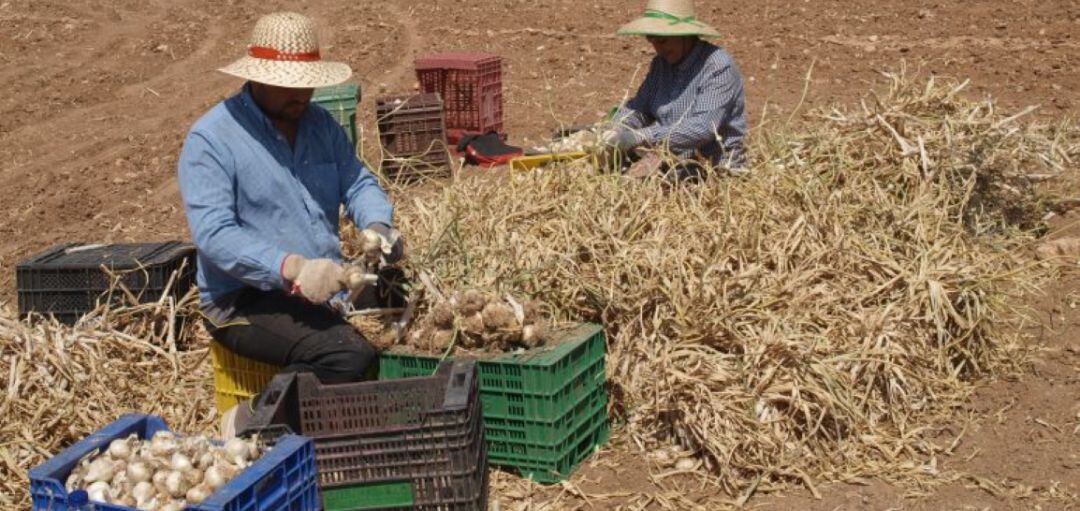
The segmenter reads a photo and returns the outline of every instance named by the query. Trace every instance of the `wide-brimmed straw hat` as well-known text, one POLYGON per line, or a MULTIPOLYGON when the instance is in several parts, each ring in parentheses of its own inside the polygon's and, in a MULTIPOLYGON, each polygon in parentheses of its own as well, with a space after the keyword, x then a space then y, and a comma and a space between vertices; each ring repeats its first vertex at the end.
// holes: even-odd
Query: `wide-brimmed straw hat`
POLYGON ((287 88, 316 88, 334 85, 344 82, 353 74, 347 63, 322 61, 315 24, 311 19, 301 14, 290 12, 279 12, 266 15, 259 19, 255 25, 247 51, 247 55, 218 70, 224 73, 256 82, 287 88))
POLYGON ((693 0, 649 0, 644 14, 630 23, 623 25, 616 33, 620 35, 687 36, 720 37, 719 32, 712 27, 696 19, 693 0))

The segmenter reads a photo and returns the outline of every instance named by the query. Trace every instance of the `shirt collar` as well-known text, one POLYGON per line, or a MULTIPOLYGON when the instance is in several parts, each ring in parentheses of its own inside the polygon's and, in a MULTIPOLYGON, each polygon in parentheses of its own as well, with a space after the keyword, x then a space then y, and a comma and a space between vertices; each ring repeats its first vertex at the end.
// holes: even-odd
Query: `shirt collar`
MULTIPOLYGON (((272 121, 261 109, 255 101, 251 92, 251 82, 245 82, 239 94, 241 101, 248 113, 261 122, 271 135, 277 135, 278 132, 272 121)), ((300 120, 298 131, 303 129, 304 125, 308 124, 311 115, 312 115, 310 103, 300 120)))
POLYGON ((676 71, 685 72, 693 67, 701 57, 705 50, 705 43, 699 39, 685 58, 677 65, 673 66, 676 71))

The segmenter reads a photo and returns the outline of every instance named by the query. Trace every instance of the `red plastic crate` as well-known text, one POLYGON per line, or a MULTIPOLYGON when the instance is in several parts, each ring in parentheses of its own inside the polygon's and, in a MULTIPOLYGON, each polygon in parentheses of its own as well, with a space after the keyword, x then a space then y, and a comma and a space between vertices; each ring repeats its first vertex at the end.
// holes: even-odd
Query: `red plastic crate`
POLYGON ((455 145, 463 135, 486 133, 492 131, 503 135, 503 104, 501 78, 502 68, 502 58, 496 55, 483 53, 444 53, 417 59, 414 66, 423 92, 437 92, 443 98, 448 142, 455 145))

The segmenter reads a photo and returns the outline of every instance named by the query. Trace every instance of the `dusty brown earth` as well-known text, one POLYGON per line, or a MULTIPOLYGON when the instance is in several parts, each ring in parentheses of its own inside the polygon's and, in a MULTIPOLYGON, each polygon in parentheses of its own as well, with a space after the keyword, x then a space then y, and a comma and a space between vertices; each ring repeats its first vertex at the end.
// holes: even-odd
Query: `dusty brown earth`
MULTIPOLYGON (((370 132, 374 95, 411 89, 415 78, 410 67, 415 56, 442 50, 485 50, 503 55, 507 126, 512 142, 536 141, 560 125, 592 121, 637 85, 651 52, 645 41, 612 37, 616 25, 633 17, 645 2, 624 0, 535 2, 520 0, 303 2, 228 0, 0 0, 0 177, 0 301, 13 299, 13 267, 19 259, 61 240, 130 241, 188 237, 174 177, 177 153, 187 128, 205 110, 237 89, 239 81, 212 71, 241 54, 254 19, 268 11, 289 8, 310 14, 322 24, 326 56, 351 63, 366 96, 360 108, 366 134, 370 132)), ((806 106, 853 102, 881 83, 880 73, 906 65, 909 70, 971 79, 970 94, 994 96, 1002 108, 1016 109, 1036 103, 1043 118, 1075 116, 1080 106, 1080 1, 980 0, 965 2, 854 0, 699 2, 700 17, 715 24, 725 35, 720 41, 740 63, 746 82, 754 127, 784 118, 799 103, 810 68, 806 106)), ((795 490, 751 500, 751 505, 769 509, 1073 509, 1080 491, 1080 366, 1078 280, 1063 280, 1036 304, 1038 339, 1046 348, 1024 377, 990 382, 973 398, 970 414, 984 419, 942 434, 963 435, 954 456, 941 461, 941 469, 962 471, 971 475, 912 498, 913 490, 878 481, 822 487, 820 501, 795 490)), ((671 489, 669 482, 652 483, 649 466, 640 460, 601 457, 604 462, 584 469, 581 486, 599 494, 671 489)), ((619 499, 589 500, 594 508, 614 507, 619 499)))

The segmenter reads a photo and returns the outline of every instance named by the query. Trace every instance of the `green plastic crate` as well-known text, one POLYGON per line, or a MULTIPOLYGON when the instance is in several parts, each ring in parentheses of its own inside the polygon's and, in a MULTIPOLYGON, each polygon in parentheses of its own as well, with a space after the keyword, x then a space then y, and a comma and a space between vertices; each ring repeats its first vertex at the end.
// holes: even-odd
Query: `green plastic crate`
MULTIPOLYGON (((506 353, 478 361, 481 393, 488 390, 515 391, 532 395, 555 396, 570 382, 583 373, 591 369, 595 361, 603 360, 605 348, 603 330, 598 324, 582 324, 557 333, 559 340, 551 344, 520 353, 506 353)), ((419 356, 394 353, 383 353, 380 358, 380 379, 388 379, 421 376, 428 376, 434 373, 440 359, 433 356, 419 356)))
POLYGON ((334 86, 316 89, 311 100, 329 112, 345 131, 350 142, 356 145, 356 113, 358 101, 359 89, 356 84, 343 84, 334 86))
POLYGON ((567 438, 586 420, 598 414, 606 416, 607 392, 603 385, 596 385, 591 392, 582 396, 580 400, 570 406, 554 420, 538 420, 521 417, 515 418, 490 417, 484 416, 486 438, 489 443, 493 440, 550 445, 563 441, 567 438))
POLYGON ((555 445, 550 446, 487 440, 489 464, 514 467, 522 476, 544 484, 555 483, 566 479, 577 467, 580 463, 608 440, 609 430, 605 413, 601 412, 592 416, 580 425, 576 431, 565 440, 555 445))
POLYGON ((328 489, 321 492, 323 507, 324 511, 356 511, 378 509, 408 508, 412 506, 414 501, 411 483, 407 482, 392 482, 388 483, 379 483, 342 488, 328 489))
MULTIPOLYGON (((519 468, 523 474, 542 482, 555 482, 564 478, 595 447, 607 439, 606 426, 599 428, 595 423, 605 423, 607 398, 604 370, 605 342, 602 327, 592 324, 583 324, 558 333, 560 341, 522 353, 501 354, 489 359, 478 360, 479 388, 490 463, 519 468), (593 441, 582 451, 576 448, 593 441)), ((383 353, 380 357, 380 379, 388 379, 429 375, 438 365, 438 357, 383 353)))

